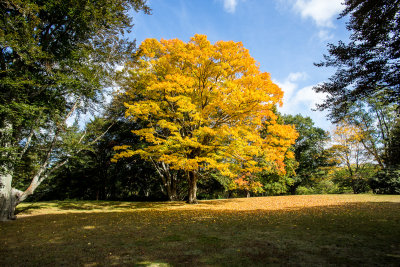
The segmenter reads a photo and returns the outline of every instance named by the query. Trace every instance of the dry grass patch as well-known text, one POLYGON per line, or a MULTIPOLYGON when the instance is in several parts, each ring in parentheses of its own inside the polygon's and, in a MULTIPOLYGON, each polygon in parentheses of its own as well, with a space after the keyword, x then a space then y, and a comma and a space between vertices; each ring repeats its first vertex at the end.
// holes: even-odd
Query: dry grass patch
POLYGON ((174 203, 150 203, 71 201, 25 204, 20 207, 21 212, 17 221, 0 224, 0 255, 8 255, 0 258, 0 266, 52 266, 56 265, 79 266, 102 266, 107 265, 149 266, 153 264, 160 266, 262 266, 270 264, 287 265, 397 265, 400 259, 400 196, 350 195, 315 195, 313 196, 291 196, 202 201, 197 205, 188 205, 182 202, 174 203))

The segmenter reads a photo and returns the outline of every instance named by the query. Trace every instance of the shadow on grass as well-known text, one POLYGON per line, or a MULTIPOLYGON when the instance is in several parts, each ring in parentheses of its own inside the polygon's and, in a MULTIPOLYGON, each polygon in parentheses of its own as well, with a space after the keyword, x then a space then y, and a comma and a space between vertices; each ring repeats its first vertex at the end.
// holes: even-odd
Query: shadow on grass
POLYGON ((32 214, 36 210, 53 208, 61 210, 69 211, 73 211, 75 210, 79 211, 102 210, 106 210, 111 211, 115 210, 122 211, 129 211, 141 209, 157 209, 169 207, 173 207, 182 206, 186 204, 183 202, 132 202, 110 201, 84 201, 67 200, 63 201, 56 201, 29 203, 24 203, 16 207, 16 214, 32 214))
MULTIPOLYGON (((348 204, 358 202, 353 199, 347 200, 341 197, 345 195, 338 195, 338 201, 335 200, 335 196, 330 196, 328 200, 324 200, 322 196, 314 196, 309 199, 304 200, 301 195, 296 198, 287 197, 247 198, 240 198, 213 200, 201 200, 198 205, 187 204, 183 201, 177 202, 135 202, 113 201, 86 201, 74 200, 56 201, 29 203, 23 203, 17 207, 16 213, 29 215, 33 214, 59 213, 65 211, 71 212, 78 211, 83 211, 87 212, 94 211, 105 211, 110 212, 117 211, 119 212, 141 210, 150 210, 155 209, 159 210, 178 209, 181 207, 186 210, 207 209, 216 209, 237 211, 239 209, 244 211, 249 210, 298 210, 306 207, 321 206, 321 202, 328 207, 347 203, 348 204)), ((377 199, 371 199, 370 203, 382 203, 382 201, 377 202, 377 199)), ((400 203, 400 198, 393 199, 394 203, 400 203)), ((386 201, 391 202, 391 200, 386 201)))
MULTIPOLYGON (((114 205, 118 208, 126 207, 127 212, 103 212, 53 214, 25 217, 10 224, 0 225, 0 255, 12 255, 12 257, 0 257, 0 266, 19 266, 23 265, 42 266, 62 265, 69 266, 219 266, 311 265, 370 266, 397 266, 400 258, 400 203, 388 202, 362 202, 346 203, 335 205, 278 210, 258 210, 244 211, 222 210, 197 210, 195 205, 186 210, 151 210, 151 208, 169 206, 173 203, 128 203, 93 202, 89 204, 114 205), (135 209, 150 209, 145 212, 128 212, 135 209)), ((75 205, 63 205, 64 209, 71 211, 76 210, 75 205)), ((208 205, 216 205, 213 200, 200 203, 208 205)), ((181 206, 185 203, 174 203, 181 206)), ((231 202, 236 200, 225 200, 231 202)))
POLYGON ((150 209, 167 207, 174 206, 182 206, 185 204, 182 202, 131 202, 109 201, 86 201, 82 202, 76 201, 61 201, 56 203, 56 207, 63 210, 86 210, 105 209, 109 209, 111 210, 116 209, 121 210, 146 209, 150 209))
POLYGON ((42 209, 43 207, 42 205, 35 203, 28 203, 30 204, 20 207, 22 206, 17 206, 16 210, 15 211, 15 215, 22 213, 27 214, 29 214, 33 212, 31 211, 42 209))
MULTIPOLYGON (((75 211, 106 210, 113 211, 111 210, 128 211, 144 209, 161 209, 171 207, 179 207, 187 205, 186 202, 180 201, 141 202, 115 201, 104 201, 82 200, 65 200, 63 201, 52 201, 28 203, 29 202, 23 203, 16 208, 16 214, 32 214, 36 210, 51 208, 68 211, 75 211)), ((234 199, 210 200, 204 200, 200 201, 199 205, 223 206, 229 203, 237 203, 241 201, 241 199, 234 199)), ((197 205, 192 206, 195 208, 197 205)))

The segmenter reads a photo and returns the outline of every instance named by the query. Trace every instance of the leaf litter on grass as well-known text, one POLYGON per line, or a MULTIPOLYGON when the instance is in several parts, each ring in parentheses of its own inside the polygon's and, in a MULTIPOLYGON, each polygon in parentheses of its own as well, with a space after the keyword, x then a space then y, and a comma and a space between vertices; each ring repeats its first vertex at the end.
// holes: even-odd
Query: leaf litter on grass
POLYGON ((190 205, 183 203, 160 202, 152 203, 93 201, 65 201, 35 203, 35 209, 26 209, 21 212, 17 221, 0 225, 0 253, 15 255, 16 261, 10 262, 5 258, 0 259, 0 265, 9 266, 27 265, 50 266, 52 257, 61 264, 71 266, 88 264, 92 266, 117 265, 128 265, 149 266, 153 264, 165 264, 175 266, 262 266, 270 264, 310 265, 397 265, 400 246, 400 196, 354 195, 314 195, 310 196, 288 196, 200 201, 199 205, 190 205))

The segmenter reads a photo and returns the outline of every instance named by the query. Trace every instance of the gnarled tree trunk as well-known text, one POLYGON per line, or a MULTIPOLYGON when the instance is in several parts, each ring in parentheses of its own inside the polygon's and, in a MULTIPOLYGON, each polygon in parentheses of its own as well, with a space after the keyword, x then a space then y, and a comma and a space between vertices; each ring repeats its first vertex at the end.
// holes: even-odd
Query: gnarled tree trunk
POLYGON ((0 177, 0 221, 4 221, 16 218, 13 215, 11 203, 12 201, 12 186, 11 188, 12 175, 8 174, 2 174, 0 177))
POLYGON ((16 189, 11 187, 12 177, 11 172, 6 174, 1 174, 0 179, 0 221, 15 220, 16 216, 14 214, 16 206, 19 204, 22 193, 22 191, 16 189))
MULTIPOLYGON (((0 221, 15 220, 16 218, 15 214, 14 214, 16 206, 34 192, 35 190, 48 175, 49 174, 41 175, 45 171, 47 164, 47 160, 41 167, 36 175, 34 176, 30 185, 24 192, 19 190, 12 187, 13 171, 4 171, 0 176, 0 221)), ((58 164, 58 166, 63 166, 64 162, 62 162, 63 164, 58 164)))
POLYGON ((0 130, 0 145, 2 148, 0 156, 3 159, 0 168, 0 221, 14 220, 16 218, 14 214, 15 208, 18 203, 19 203, 20 191, 12 188, 12 182, 14 170, 13 165, 16 160, 16 153, 12 153, 12 141, 13 125, 10 120, 5 119, 2 123, 0 130), (4 159, 8 159, 8 161, 4 161, 4 159))

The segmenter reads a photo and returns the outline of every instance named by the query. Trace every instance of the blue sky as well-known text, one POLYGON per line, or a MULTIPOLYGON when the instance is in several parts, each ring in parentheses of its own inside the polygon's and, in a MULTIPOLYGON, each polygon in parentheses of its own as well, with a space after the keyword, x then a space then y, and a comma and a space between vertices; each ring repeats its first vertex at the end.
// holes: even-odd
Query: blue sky
POLYGON ((145 38, 168 39, 178 38, 186 42, 195 34, 205 34, 212 43, 221 40, 241 41, 251 54, 260 64, 261 71, 270 73, 273 81, 279 85, 285 93, 283 107, 279 110, 285 114, 300 114, 311 117, 317 126, 327 130, 331 130, 331 125, 326 119, 324 113, 310 110, 325 96, 316 94, 311 88, 315 85, 328 79, 334 70, 314 67, 313 63, 321 61, 327 50, 326 43, 335 43, 339 40, 348 40, 349 32, 345 29, 345 19, 337 20, 338 15, 343 8, 341 4, 342 0, 151 0, 147 2, 152 9, 152 15, 134 14, 134 28, 129 37, 136 39, 138 46, 145 38))

